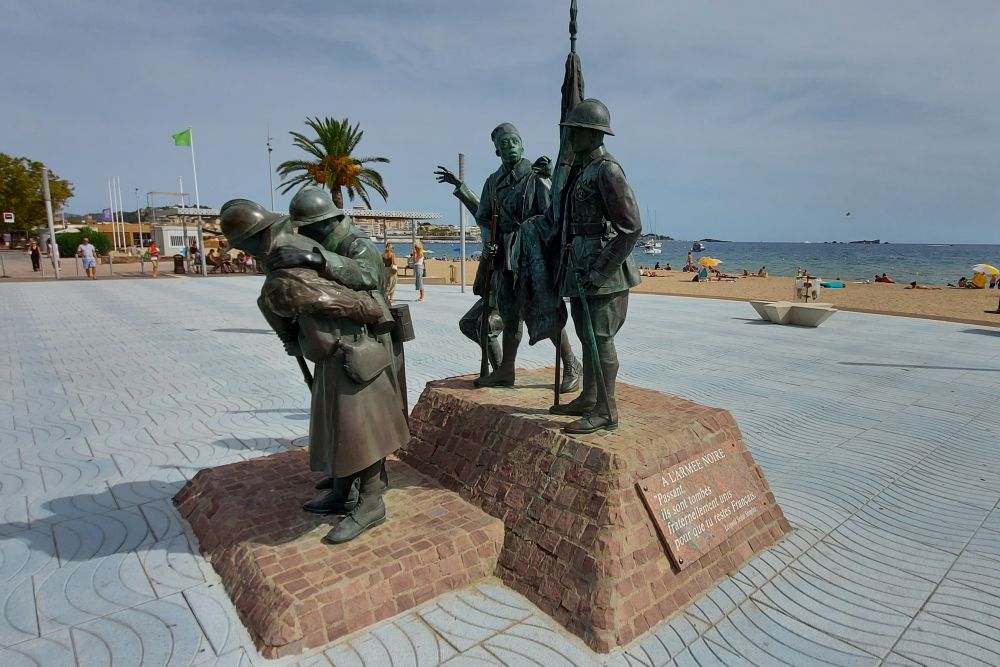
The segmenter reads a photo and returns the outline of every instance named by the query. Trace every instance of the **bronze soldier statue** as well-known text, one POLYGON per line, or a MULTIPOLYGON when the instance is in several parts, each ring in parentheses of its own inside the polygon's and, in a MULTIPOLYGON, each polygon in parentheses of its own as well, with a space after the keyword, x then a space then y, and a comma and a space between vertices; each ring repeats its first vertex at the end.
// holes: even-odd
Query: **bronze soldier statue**
MULTIPOLYGON (((552 338, 560 353, 564 372, 559 393, 573 392, 579 387, 580 365, 574 355, 565 332, 558 333, 547 326, 535 327, 536 319, 552 318, 549 313, 536 317, 526 305, 532 301, 531 295, 519 293, 517 276, 532 269, 520 258, 529 254, 519 252, 518 235, 522 221, 545 213, 549 206, 549 182, 547 178, 547 159, 536 161, 535 165, 523 157, 523 147, 518 130, 511 123, 502 123, 491 132, 496 154, 501 158, 502 166, 488 177, 478 200, 472 192, 448 170, 442 167, 436 172, 439 181, 456 185, 455 195, 471 210, 482 233, 484 249, 476 282, 480 283, 487 262, 491 267, 490 304, 484 304, 481 298, 460 321, 460 328, 465 335, 478 342, 483 310, 489 314, 493 341, 496 337, 492 314, 495 308, 502 322, 502 344, 499 354, 493 349, 490 357, 500 360, 493 372, 476 380, 475 385, 481 387, 514 386, 516 355, 522 337, 525 318, 529 318, 529 332, 536 328, 547 332, 538 336, 552 338), (491 238, 491 221, 496 216, 496 238, 491 238)), ((474 293, 482 294, 484 290, 474 287, 474 293)), ((539 338, 533 335, 532 343, 539 338)))
POLYGON ((563 428, 567 433, 582 434, 617 428, 618 415, 615 399, 615 382, 619 366, 614 338, 626 319, 629 290, 641 281, 631 253, 641 233, 640 213, 633 193, 619 164, 604 148, 604 135, 612 135, 608 108, 598 100, 587 99, 574 106, 562 124, 568 128, 574 154, 573 164, 562 199, 561 258, 558 279, 560 294, 570 297, 573 322, 584 349, 583 390, 579 396, 567 404, 551 406, 550 413, 582 417, 563 428))
MULTIPOLYGON (((290 354, 302 355, 315 362, 310 421, 310 467, 335 479, 329 494, 306 505, 307 512, 348 514, 323 539, 328 543, 342 543, 355 538, 366 529, 384 522, 386 517, 382 494, 386 482, 383 476, 385 457, 409 439, 389 334, 377 323, 364 323, 350 317, 332 317, 280 312, 267 319, 285 341, 290 354)), ((290 208, 291 219, 309 243, 273 243, 265 261, 270 274, 282 271, 308 270, 325 280, 372 299, 378 306, 382 323, 389 317, 380 255, 368 238, 351 224, 350 218, 334 205, 328 193, 317 188, 305 188, 293 198, 290 208)), ((278 311, 286 301, 298 305, 294 284, 286 289, 275 289, 265 297, 265 305, 278 311)), ((260 230, 239 242, 246 246, 261 245, 260 230)))

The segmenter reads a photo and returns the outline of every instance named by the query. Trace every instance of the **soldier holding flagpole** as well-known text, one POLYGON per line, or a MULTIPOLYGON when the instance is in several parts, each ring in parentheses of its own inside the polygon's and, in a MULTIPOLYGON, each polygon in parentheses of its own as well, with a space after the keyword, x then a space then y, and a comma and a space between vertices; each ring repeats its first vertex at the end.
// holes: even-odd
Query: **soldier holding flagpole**
POLYGON ((584 348, 583 390, 577 398, 567 404, 551 406, 550 413, 581 417, 563 428, 566 433, 583 434, 618 428, 618 414, 615 399, 615 384, 619 366, 614 338, 626 319, 629 290, 641 281, 631 253, 642 231, 638 204, 620 165, 604 148, 604 136, 613 136, 608 108, 597 99, 583 99, 582 67, 575 51, 577 7, 573 0, 570 12, 571 50, 567 60, 562 92, 561 137, 559 159, 553 179, 551 216, 557 227, 560 261, 556 280, 560 295, 569 297, 575 328, 584 348))

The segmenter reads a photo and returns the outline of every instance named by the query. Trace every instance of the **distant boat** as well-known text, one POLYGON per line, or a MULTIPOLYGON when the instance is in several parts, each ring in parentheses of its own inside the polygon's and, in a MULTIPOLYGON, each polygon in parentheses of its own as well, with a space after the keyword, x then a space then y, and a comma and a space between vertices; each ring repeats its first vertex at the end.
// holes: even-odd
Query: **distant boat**
POLYGON ((662 242, 656 241, 650 239, 639 243, 639 246, 646 255, 657 255, 662 254, 662 242))
POLYGON ((700 242, 693 242, 691 250, 693 252, 703 252, 705 249, 705 245, 700 242))
POLYGON ((852 241, 849 243, 856 244, 876 244, 876 245, 881 243, 879 239, 874 239, 876 240, 862 240, 852 241))

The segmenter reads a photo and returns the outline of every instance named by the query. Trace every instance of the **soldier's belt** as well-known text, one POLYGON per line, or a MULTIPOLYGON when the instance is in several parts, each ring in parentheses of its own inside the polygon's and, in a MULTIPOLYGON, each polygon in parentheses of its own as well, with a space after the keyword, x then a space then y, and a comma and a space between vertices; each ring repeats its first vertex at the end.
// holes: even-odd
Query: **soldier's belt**
POLYGON ((572 224, 570 229, 574 236, 602 236, 606 231, 606 225, 602 222, 600 223, 584 223, 572 224))

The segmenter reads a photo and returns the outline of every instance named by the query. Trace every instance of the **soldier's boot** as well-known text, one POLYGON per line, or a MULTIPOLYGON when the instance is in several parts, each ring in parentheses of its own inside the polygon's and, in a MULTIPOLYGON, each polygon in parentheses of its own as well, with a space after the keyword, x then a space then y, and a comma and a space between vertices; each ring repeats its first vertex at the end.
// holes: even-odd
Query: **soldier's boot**
POLYGON ((359 488, 354 475, 340 478, 333 478, 328 493, 303 505, 303 510, 309 513, 322 515, 333 514, 348 514, 355 508, 359 499, 359 488))
POLYGON ((473 381, 476 387, 513 387, 515 380, 515 368, 516 356, 520 341, 520 335, 510 335, 505 328, 502 340, 502 361, 497 369, 485 377, 480 377, 473 381))
POLYGON ((599 398, 590 412, 584 415, 579 419, 565 426, 562 430, 568 434, 586 434, 595 432, 599 430, 615 430, 618 425, 618 414, 615 395, 616 378, 618 373, 619 365, 613 339, 603 341, 599 341, 599 349, 601 368, 604 377, 607 399, 606 403, 599 398))
POLYGON ((385 522, 386 518, 386 510, 382 497, 382 484, 381 473, 384 460, 375 463, 362 471, 358 476, 360 480, 360 498, 355 508, 334 527, 323 539, 326 544, 340 544, 353 540, 366 530, 385 522))
POLYGON ((579 389, 582 372, 582 366, 575 356, 569 341, 565 328, 561 333, 558 346, 560 354, 562 370, 562 375, 559 393, 562 394, 575 392, 579 389))
POLYGON ((327 490, 332 488, 336 478, 331 476, 327 476, 320 479, 314 486, 315 489, 320 490, 327 490))
POLYGON ((577 397, 568 403, 550 406, 549 410, 550 414, 581 416, 592 411, 597 401, 597 388, 595 375, 589 353, 585 348, 582 375, 583 389, 577 397))

